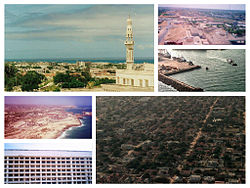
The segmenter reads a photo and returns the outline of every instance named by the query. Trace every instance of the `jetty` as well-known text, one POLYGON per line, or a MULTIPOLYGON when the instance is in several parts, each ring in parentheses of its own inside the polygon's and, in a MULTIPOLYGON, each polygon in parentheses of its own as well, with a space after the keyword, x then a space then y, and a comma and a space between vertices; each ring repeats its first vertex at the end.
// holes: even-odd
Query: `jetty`
POLYGON ((196 88, 185 83, 168 76, 160 73, 159 71, 158 74, 158 80, 166 84, 171 86, 177 90, 180 91, 199 92, 204 90, 201 88, 196 88))
POLYGON ((195 69, 199 69, 202 67, 198 65, 192 65, 192 66, 182 69, 173 69, 165 73, 166 76, 167 74, 167 76, 179 73, 190 71, 195 69))
POLYGON ((188 60, 187 60, 183 57, 173 57, 167 52, 163 50, 162 49, 158 55, 159 60, 158 65, 158 80, 166 84, 171 86, 177 90, 180 91, 203 91, 203 89, 201 88, 197 88, 189 85, 185 83, 170 77, 170 75, 181 73, 194 70, 195 69, 199 69, 202 67, 198 65, 194 65, 192 61, 188 60))

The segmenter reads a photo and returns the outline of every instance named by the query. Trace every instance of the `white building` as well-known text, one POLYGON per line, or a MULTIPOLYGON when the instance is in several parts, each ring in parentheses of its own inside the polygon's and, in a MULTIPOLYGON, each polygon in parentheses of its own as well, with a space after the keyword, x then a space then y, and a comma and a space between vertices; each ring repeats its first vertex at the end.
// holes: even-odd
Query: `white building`
POLYGON ((92 156, 91 152, 84 151, 80 151, 40 150, 5 150, 4 157, 4 183, 7 184, 92 184, 92 156))
POLYGON ((126 61, 127 69, 120 70, 116 70, 116 84, 121 85, 133 86, 138 87, 154 87, 154 65, 152 64, 147 63, 141 64, 134 64, 134 43, 133 36, 132 21, 130 17, 127 20, 126 40, 124 43, 126 47, 126 61))

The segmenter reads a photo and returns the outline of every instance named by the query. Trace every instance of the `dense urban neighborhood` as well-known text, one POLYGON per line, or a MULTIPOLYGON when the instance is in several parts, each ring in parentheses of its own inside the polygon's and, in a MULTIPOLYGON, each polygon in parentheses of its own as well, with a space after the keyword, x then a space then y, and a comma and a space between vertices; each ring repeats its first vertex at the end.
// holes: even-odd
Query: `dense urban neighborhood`
POLYGON ((97 97, 97 183, 223 183, 245 183, 245 97, 195 97, 179 97, 175 96, 167 97, 119 97, 97 97))

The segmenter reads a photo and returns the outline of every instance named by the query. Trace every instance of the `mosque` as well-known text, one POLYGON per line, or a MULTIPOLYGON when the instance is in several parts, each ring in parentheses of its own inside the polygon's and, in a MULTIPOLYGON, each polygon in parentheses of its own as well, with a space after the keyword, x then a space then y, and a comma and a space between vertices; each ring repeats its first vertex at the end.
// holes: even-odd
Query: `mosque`
POLYGON ((132 19, 129 17, 127 20, 126 39, 124 43, 126 47, 126 63, 127 67, 126 69, 116 70, 116 83, 117 85, 128 86, 136 87, 135 89, 136 91, 136 88, 142 88, 146 89, 151 90, 153 91, 154 83, 154 64, 147 63, 139 64, 135 64, 134 61, 134 45, 135 43, 133 37, 132 19))

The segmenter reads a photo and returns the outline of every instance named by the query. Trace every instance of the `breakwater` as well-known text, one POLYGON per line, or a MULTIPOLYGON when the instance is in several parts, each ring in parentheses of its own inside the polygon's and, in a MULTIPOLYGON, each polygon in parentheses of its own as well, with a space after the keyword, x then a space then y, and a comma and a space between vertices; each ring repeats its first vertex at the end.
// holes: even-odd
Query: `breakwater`
POLYGON ((203 91, 203 89, 201 88, 196 88, 185 83, 170 77, 160 73, 158 73, 158 80, 168 85, 170 85, 174 88, 179 91, 195 91, 193 92, 199 91, 203 91))
POLYGON ((189 71, 178 74, 171 75, 171 78, 181 81, 194 87, 199 87, 204 89, 204 91, 219 91, 244 92, 246 89, 246 73, 245 50, 241 49, 227 49, 225 50, 175 50, 173 54, 176 56, 180 56, 185 58, 202 67, 201 69, 197 69, 194 71, 189 71), (233 66, 227 62, 227 59, 232 59, 238 66, 233 66), (208 67, 208 70, 205 68, 208 67))
POLYGON ((164 74, 167 75, 167 76, 179 73, 190 71, 195 69, 199 69, 202 67, 198 65, 193 65, 188 68, 176 70, 172 70, 167 72, 167 73, 164 74))

